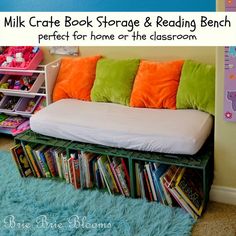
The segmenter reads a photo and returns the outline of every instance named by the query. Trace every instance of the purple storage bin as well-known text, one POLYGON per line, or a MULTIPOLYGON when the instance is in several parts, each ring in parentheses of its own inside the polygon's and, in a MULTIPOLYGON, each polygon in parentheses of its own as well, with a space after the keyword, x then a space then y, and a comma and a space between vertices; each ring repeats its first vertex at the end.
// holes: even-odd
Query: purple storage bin
POLYGON ((0 102, 0 112, 13 112, 17 106, 20 100, 20 97, 10 96, 4 96, 0 102), (12 107, 11 108, 7 108, 5 107, 9 102, 12 98, 13 99, 16 101, 12 107))
POLYGON ((26 98, 21 98, 15 109, 15 110, 17 113, 18 114, 22 114, 22 115, 26 114, 30 114, 33 113, 33 112, 38 104, 41 98, 41 96, 35 96, 34 98, 24 97, 26 98), (34 102, 34 106, 31 107, 31 109, 26 111, 27 108, 29 103, 31 102, 29 101, 33 101, 34 102))

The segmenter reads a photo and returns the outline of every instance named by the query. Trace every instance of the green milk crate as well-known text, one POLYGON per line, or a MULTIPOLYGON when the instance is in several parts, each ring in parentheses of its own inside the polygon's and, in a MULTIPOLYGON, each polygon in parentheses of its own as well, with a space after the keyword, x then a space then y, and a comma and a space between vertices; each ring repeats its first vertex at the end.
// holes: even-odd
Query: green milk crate
POLYGON ((73 151, 81 151, 90 152, 102 155, 115 156, 115 157, 126 158, 128 162, 128 166, 130 177, 130 187, 131 197, 135 197, 136 190, 134 165, 136 161, 153 162, 195 169, 199 170, 202 176, 202 184, 203 188, 204 200, 204 208, 205 208, 209 199, 209 195, 210 189, 213 179, 213 146, 212 135, 198 153, 194 155, 179 155, 159 153, 148 152, 131 150, 109 147, 100 145, 77 142, 66 140, 56 138, 42 135, 34 132, 29 130, 15 137, 15 142, 17 143, 21 142, 24 144, 30 143, 34 143, 56 147, 60 147, 65 148, 67 153, 67 157, 69 158, 69 154, 73 151))

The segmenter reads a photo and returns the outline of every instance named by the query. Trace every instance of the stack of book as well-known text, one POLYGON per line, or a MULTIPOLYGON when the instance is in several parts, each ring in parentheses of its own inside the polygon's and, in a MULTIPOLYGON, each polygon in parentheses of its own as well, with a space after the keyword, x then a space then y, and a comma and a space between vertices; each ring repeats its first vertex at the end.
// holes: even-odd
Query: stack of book
POLYGON ((106 188, 110 194, 121 194, 125 196, 130 196, 130 178, 127 166, 125 159, 102 155, 85 152, 80 152, 78 155, 79 164, 80 168, 80 180, 81 188, 91 188, 95 186, 100 189, 102 188, 106 188))
POLYGON ((62 160, 66 159, 66 151, 62 148, 53 148, 45 145, 29 144, 23 145, 25 144, 18 144, 11 149, 12 155, 20 173, 22 177, 34 176, 39 178, 44 177, 58 177, 58 176, 62 177, 63 173, 62 168, 62 160))
POLYGON ((136 189, 137 198, 138 197, 146 199, 150 201, 156 201, 166 205, 173 206, 177 203, 179 205, 183 208, 195 219, 196 219, 201 215, 203 210, 204 202, 202 187, 202 179, 200 174, 196 170, 188 168, 183 168, 175 166, 171 166, 163 164, 153 163, 136 162, 135 165, 136 189))
POLYGON ((34 176, 39 178, 44 177, 48 178, 59 177, 67 182, 72 184, 76 189, 82 188, 91 188, 96 187, 100 189, 107 189, 110 194, 121 194, 128 197, 130 196, 130 178, 126 160, 123 158, 108 156, 87 152, 78 151, 69 153, 69 159, 64 148, 56 148, 44 145, 28 144, 21 143, 14 146, 11 150, 13 158, 22 177, 34 176))
MULTIPOLYGON (((40 178, 46 177, 47 178, 58 177, 73 185, 77 189, 88 189, 92 188, 105 189, 111 194, 121 194, 126 197, 130 197, 130 175, 126 158, 122 158, 111 156, 102 155, 94 153, 78 151, 72 151, 68 154, 64 148, 57 148, 45 145, 31 144, 26 144, 22 143, 16 145, 11 149, 13 158, 22 177, 34 176, 40 178)), ((204 202, 202 187, 202 178, 198 171, 190 168, 185 168, 156 163, 148 163, 142 161, 134 163, 134 171, 136 183, 136 196, 151 201, 156 201, 166 205, 173 206, 177 204, 184 208, 195 220, 202 214, 204 202)))

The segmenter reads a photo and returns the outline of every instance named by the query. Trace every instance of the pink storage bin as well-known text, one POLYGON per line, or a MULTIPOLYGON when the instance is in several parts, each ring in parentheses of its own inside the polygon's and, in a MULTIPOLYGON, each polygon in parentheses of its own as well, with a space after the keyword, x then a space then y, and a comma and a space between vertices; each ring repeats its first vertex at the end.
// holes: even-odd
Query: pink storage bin
POLYGON ((25 114, 29 114, 33 113, 39 102, 40 102, 41 96, 36 96, 33 98, 27 98, 29 97, 21 98, 20 100, 15 108, 15 112, 20 115, 20 114, 24 115, 25 114), (26 111, 26 109, 30 101, 33 101, 34 102, 34 106, 32 106, 30 110, 26 111))
POLYGON ((9 131, 13 131, 11 130, 16 128, 24 122, 26 121, 26 118, 25 118, 18 116, 9 116, 9 117, 0 123, 1 132, 2 131, 4 131, 4 129, 9 131))
POLYGON ((15 97, 15 98, 17 101, 12 109, 8 109, 4 108, 5 106, 9 101, 9 100, 13 98, 15 96, 4 96, 1 101, 0 104, 0 112, 13 112, 18 104, 20 100, 20 97, 15 97))
POLYGON ((39 49, 38 51, 31 60, 29 64, 25 67, 4 67, 0 66, 0 74, 4 74, 19 75, 29 75, 29 76, 33 74, 34 73, 23 71, 24 70, 35 70, 43 59, 43 54, 42 50, 39 49), (1 71, 1 69, 6 70, 10 70, 8 71, 1 71), (15 71, 13 70, 17 70, 18 71, 15 71))

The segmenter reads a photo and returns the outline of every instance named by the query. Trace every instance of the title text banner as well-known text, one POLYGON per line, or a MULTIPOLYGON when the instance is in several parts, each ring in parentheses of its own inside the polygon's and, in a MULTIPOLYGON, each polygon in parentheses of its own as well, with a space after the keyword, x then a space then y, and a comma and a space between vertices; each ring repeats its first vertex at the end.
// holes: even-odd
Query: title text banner
POLYGON ((154 46, 231 46, 236 45, 236 13, 232 12, 219 12, 215 13, 197 12, 193 13, 187 12, 129 12, 130 13, 118 12, 114 13, 110 12, 46 12, 36 13, 2 12, 0 15, 0 30, 1 34, 0 41, 0 45, 24 46, 27 45, 52 46, 154 46))

